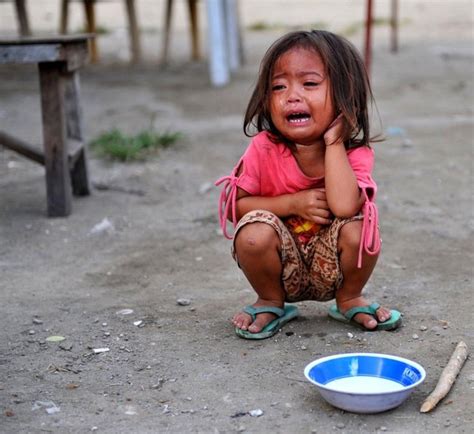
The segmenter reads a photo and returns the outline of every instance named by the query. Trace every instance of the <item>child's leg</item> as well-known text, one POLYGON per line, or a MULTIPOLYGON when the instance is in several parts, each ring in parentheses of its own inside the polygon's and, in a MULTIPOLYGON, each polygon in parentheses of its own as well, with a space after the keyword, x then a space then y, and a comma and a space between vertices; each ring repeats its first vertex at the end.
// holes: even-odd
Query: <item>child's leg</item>
MULTIPOLYGON (((362 297, 362 291, 365 285, 372 273, 378 259, 378 255, 371 256, 364 253, 362 261, 362 268, 357 268, 357 263, 362 225, 362 221, 357 220, 344 224, 340 230, 338 242, 338 246, 340 258, 340 264, 343 276, 343 281, 342 286, 336 291, 336 302, 339 310, 342 314, 354 307, 364 306, 368 306, 370 303, 362 297)), ((377 321, 370 315, 359 313, 354 318, 354 320, 363 324, 366 329, 374 329, 377 325, 377 321)), ((391 315, 391 311, 381 306, 376 313, 379 322, 387 321, 391 315)))
MULTIPOLYGON (((282 274, 282 265, 280 255, 280 239, 274 228, 267 224, 258 222, 245 225, 237 232, 234 243, 235 252, 239 265, 258 296, 257 301, 252 305, 256 307, 265 306, 284 307, 285 294, 281 278, 282 274)), ((257 333, 277 316, 271 313, 262 313, 257 315, 256 320, 252 324, 252 318, 243 311, 234 316, 232 321, 235 326, 243 330, 248 330, 253 333, 257 333)))

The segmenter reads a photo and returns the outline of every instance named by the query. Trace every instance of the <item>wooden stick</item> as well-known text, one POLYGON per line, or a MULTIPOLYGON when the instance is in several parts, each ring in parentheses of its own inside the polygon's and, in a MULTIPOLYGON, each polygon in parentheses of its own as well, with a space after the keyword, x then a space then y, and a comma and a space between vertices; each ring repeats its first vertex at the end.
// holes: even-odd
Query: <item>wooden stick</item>
POLYGON ((461 340, 456 347, 448 363, 442 372, 435 388, 423 403, 420 409, 420 412, 425 413, 430 411, 435 408, 438 403, 448 394, 458 375, 468 355, 468 349, 466 344, 461 340))

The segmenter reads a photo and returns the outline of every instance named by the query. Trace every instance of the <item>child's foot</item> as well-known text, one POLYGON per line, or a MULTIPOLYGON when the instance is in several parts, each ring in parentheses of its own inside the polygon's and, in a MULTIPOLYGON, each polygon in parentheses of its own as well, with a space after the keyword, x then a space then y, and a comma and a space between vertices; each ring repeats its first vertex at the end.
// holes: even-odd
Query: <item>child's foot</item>
MULTIPOLYGON (((242 330, 246 330, 252 333, 259 333, 265 326, 278 317, 276 314, 266 312, 257 314, 254 322, 251 316, 244 312, 238 312, 232 319, 232 324, 236 327, 242 330)), ((259 300, 251 306, 256 307, 269 307, 269 306, 281 308, 283 307, 283 303, 277 303, 265 300, 259 300)))
MULTIPOLYGON (((363 313, 359 313, 354 316, 353 320, 369 330, 375 329, 379 323, 385 322, 391 318, 391 311, 386 308, 381 306, 377 309, 375 314, 377 318, 371 315, 363 313)), ((344 300, 337 300, 337 305, 339 312, 344 315, 346 312, 355 307, 363 307, 371 305, 364 297, 360 296, 355 298, 344 300)))

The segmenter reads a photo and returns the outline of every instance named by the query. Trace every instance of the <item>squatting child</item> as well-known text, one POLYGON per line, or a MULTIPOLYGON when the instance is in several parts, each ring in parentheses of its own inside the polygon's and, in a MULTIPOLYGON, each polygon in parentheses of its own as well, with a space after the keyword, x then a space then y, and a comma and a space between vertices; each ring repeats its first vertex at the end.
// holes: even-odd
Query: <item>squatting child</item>
POLYGON ((219 206, 221 225, 227 238, 226 219, 232 220, 235 227, 232 254, 258 296, 256 302, 235 315, 232 320, 237 335, 249 339, 262 339, 274 335, 286 322, 298 316, 297 306, 284 303, 308 300, 325 301, 336 299, 328 312, 332 318, 357 325, 368 330, 389 330, 398 327, 401 321, 400 313, 367 301, 362 295, 363 288, 374 270, 380 249, 377 207, 375 202, 377 187, 372 177, 374 159, 369 124, 368 102, 374 100, 361 56, 352 44, 344 38, 326 31, 313 30, 292 32, 278 39, 267 51, 262 61, 256 85, 247 107, 244 120, 244 133, 253 139, 231 174, 217 181, 217 185, 223 184, 219 206))

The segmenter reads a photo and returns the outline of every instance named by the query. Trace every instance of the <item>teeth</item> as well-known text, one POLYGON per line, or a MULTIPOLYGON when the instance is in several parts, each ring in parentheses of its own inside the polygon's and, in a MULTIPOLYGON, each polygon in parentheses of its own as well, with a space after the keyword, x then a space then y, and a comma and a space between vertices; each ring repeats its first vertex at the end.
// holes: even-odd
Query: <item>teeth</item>
POLYGON ((299 112, 301 113, 294 113, 290 114, 287 118, 290 123, 303 123, 309 120, 311 118, 310 117, 307 113, 303 112, 299 112))
POLYGON ((292 123, 302 123, 308 120, 310 118, 308 117, 304 117, 302 118, 293 118, 289 119, 289 122, 292 123))

